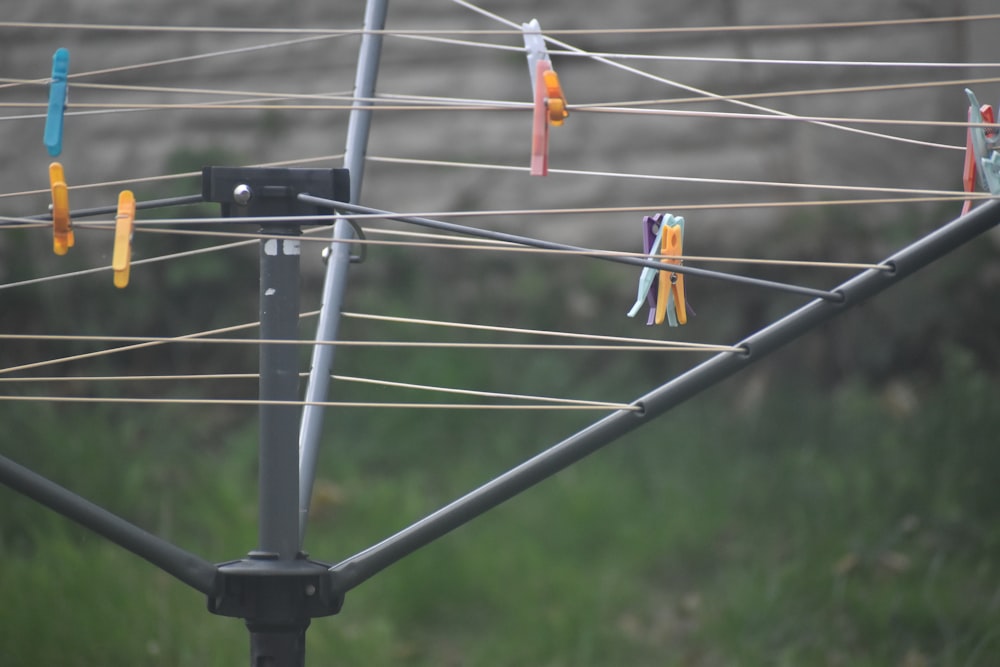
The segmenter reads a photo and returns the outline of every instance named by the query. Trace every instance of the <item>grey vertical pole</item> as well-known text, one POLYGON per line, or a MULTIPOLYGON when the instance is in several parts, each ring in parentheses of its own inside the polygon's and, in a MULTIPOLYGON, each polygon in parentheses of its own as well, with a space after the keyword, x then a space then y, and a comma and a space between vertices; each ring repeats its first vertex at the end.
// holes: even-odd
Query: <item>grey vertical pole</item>
MULTIPOLYGON (((299 412, 296 404, 299 393, 298 362, 298 346, 290 344, 262 342, 260 346, 260 370, 259 399, 264 402, 260 405, 259 490, 259 555, 284 561, 294 559, 299 551, 299 528, 297 519, 298 477, 298 453, 295 443, 299 412), (266 401, 289 401, 288 405, 268 405, 266 401)), ((261 230, 265 236, 260 243, 260 336, 262 340, 289 341, 298 339, 300 242, 287 237, 299 235, 298 225, 282 225, 261 230)))
MULTIPOLYGON (((370 99, 374 95, 382 44, 382 34, 386 19, 388 0, 368 0, 364 20, 365 32, 362 37, 355 81, 355 101, 350 115, 346 143, 344 165, 350 172, 350 203, 357 203, 360 195, 372 115, 370 99)), ((335 347, 328 345, 316 345, 313 351, 299 435, 299 525, 300 544, 304 538, 318 455, 319 439, 323 424, 323 408, 309 403, 325 402, 327 398, 335 347)), ((316 341, 331 341, 337 337, 350 257, 349 240, 353 238, 353 230, 345 221, 337 220, 335 224, 325 276, 321 307, 316 336, 316 341)))

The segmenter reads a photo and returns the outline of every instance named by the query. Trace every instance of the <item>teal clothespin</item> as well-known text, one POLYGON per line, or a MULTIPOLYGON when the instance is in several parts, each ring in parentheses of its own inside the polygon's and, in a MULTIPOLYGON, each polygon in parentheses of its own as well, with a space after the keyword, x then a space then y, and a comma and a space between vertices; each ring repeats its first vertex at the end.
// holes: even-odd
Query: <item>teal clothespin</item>
POLYGON ((64 116, 68 95, 69 51, 65 48, 58 48, 53 57, 53 63, 49 93, 49 99, 43 141, 50 155, 56 157, 61 154, 62 146, 64 116))

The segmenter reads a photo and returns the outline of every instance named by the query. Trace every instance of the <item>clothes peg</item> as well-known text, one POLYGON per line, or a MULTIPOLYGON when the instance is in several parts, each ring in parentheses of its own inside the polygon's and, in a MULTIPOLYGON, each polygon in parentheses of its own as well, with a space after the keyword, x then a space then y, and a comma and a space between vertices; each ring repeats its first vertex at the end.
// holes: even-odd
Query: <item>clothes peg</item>
POLYGON ((130 190, 124 190, 119 195, 116 219, 115 234, 112 259, 112 267, 114 274, 114 285, 118 288, 123 288, 127 286, 129 281, 131 256, 131 249, 136 211, 136 203, 134 195, 130 190))
MULTIPOLYGON (((687 323, 687 310, 684 289, 683 274, 661 269, 658 279, 658 291, 654 322, 661 325, 665 318, 672 327, 687 323)), ((661 261, 667 264, 678 265, 682 264, 684 225, 684 218, 677 216, 668 215, 661 225, 661 240, 660 249, 661 261)))
MULTIPOLYGON (((650 267, 644 267, 640 275, 637 299, 627 315, 634 318, 644 302, 648 303, 649 309, 647 321, 647 325, 654 325, 656 305, 656 297, 658 290, 658 271, 650 267)), ((657 214, 653 216, 645 216, 643 220, 643 251, 651 261, 655 259, 660 247, 663 228, 661 224, 663 214, 657 214)))
POLYGON ((533 89, 533 120, 531 166, 531 175, 545 176, 548 172, 549 125, 561 126, 568 116, 567 103, 556 72, 552 68, 550 58, 537 20, 533 19, 528 23, 522 24, 523 34, 533 89))
POLYGON ((54 54, 49 93, 49 99, 43 141, 51 157, 57 157, 61 154, 62 146, 64 117, 68 96, 69 50, 60 47, 54 54))
POLYGON ((63 167, 58 161, 50 164, 49 170, 52 204, 53 240, 53 250, 56 255, 65 255, 70 247, 74 246, 75 240, 70 217, 68 190, 65 180, 63 167))
MULTIPOLYGON (((967 130, 966 156, 963 173, 963 184, 966 192, 974 192, 977 179, 981 188, 995 195, 1000 195, 1000 156, 997 152, 1000 147, 1000 136, 996 129, 970 126, 967 130)), ((991 105, 981 105, 973 92, 967 88, 965 92, 971 104, 968 113, 968 123, 973 124, 995 123, 994 111, 991 105)), ((971 208, 972 200, 965 200, 962 211, 963 216, 971 208)))

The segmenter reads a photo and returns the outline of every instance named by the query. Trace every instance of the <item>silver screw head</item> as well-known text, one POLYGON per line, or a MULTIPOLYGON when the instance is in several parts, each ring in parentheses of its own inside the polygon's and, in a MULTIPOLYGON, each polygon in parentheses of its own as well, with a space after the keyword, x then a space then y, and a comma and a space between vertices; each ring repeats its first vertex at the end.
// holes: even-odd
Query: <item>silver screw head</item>
POLYGON ((239 184, 234 188, 233 195, 235 203, 241 205, 245 205, 252 199, 252 190, 247 184, 239 184))

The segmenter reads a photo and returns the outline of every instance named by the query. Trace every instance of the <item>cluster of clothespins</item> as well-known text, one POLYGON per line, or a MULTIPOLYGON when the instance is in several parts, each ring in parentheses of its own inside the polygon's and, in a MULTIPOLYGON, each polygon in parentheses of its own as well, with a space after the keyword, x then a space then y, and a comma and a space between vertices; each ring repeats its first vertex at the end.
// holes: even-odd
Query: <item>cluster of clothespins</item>
MULTIPOLYGON (((966 156, 964 165, 963 182, 965 192, 974 193, 977 179, 981 187, 995 196, 1000 196, 1000 135, 996 128, 986 128, 981 125, 996 123, 992 105, 981 105, 973 92, 967 88, 965 91, 970 103, 968 114, 969 127, 967 132, 966 156)), ((966 200, 961 213, 966 214, 971 207, 972 200, 966 200)))
POLYGON ((659 259, 665 265, 662 270, 644 266, 640 275, 637 299, 627 315, 634 318, 646 302, 649 307, 647 325, 661 324, 666 320, 671 327, 686 324, 689 306, 686 302, 683 275, 670 269, 671 264, 675 266, 682 264, 684 225, 684 218, 669 214, 657 214, 653 216, 646 216, 643 221, 643 250, 651 260, 659 259))
MULTIPOLYGON (((59 157, 62 151, 64 119, 68 98, 69 51, 63 47, 55 51, 49 89, 49 98, 43 140, 50 156, 59 157)), ((120 192, 118 203, 112 259, 115 287, 122 288, 128 286, 131 260, 131 248, 136 209, 135 196, 130 190, 120 192)), ((48 168, 52 202, 51 214, 53 226, 53 249, 56 255, 65 255, 75 242, 70 212, 68 190, 64 169, 60 161, 53 161, 48 168)))

